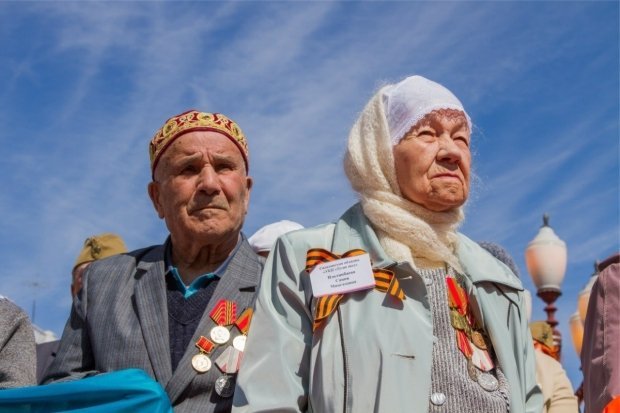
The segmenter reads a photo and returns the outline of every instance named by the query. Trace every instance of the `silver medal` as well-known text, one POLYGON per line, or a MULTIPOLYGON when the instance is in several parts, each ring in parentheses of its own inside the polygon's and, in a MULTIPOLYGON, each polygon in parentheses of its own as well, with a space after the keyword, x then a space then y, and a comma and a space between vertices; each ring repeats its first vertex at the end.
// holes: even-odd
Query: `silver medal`
POLYGON ((247 336, 243 335, 239 335, 233 339, 233 347, 238 350, 242 352, 243 352, 245 347, 247 336))
POLYGON ((204 373, 208 371, 211 367, 212 363, 210 359, 205 353, 200 353, 193 356, 191 362, 193 367, 196 371, 200 373, 204 373))
POLYGON ((215 326, 215 327, 211 329, 210 334, 211 339, 217 344, 224 344, 229 341, 230 337, 230 332, 226 327, 222 326, 215 326))
POLYGON ((480 373, 478 376, 478 382, 481 387, 485 390, 489 392, 496 391, 499 387, 499 383, 496 377, 489 373, 480 373))
POLYGON ((216 380, 214 385, 215 391, 220 397, 224 398, 228 398, 232 396, 234 392, 235 381, 233 376, 226 375, 222 375, 216 380))

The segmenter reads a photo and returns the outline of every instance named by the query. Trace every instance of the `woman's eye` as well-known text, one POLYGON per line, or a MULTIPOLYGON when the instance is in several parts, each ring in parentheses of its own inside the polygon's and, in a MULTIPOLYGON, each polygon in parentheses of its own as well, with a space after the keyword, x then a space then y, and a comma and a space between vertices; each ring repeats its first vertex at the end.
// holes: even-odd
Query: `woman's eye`
POLYGON ((469 140, 464 136, 456 136, 452 139, 458 142, 464 143, 467 146, 469 146, 469 140))
POLYGON ((432 138, 436 135, 434 130, 432 129, 420 129, 416 135, 421 138, 432 138))

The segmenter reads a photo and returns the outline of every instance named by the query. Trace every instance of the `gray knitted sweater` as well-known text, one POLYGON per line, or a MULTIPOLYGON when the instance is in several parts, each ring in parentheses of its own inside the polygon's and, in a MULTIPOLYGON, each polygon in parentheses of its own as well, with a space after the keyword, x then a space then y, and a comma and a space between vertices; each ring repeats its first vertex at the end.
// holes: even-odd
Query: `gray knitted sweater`
POLYGON ((434 340, 432 368, 431 375, 431 397, 429 403, 429 413, 442 412, 477 413, 481 412, 490 413, 508 413, 509 388, 506 380, 500 369, 496 368, 487 374, 491 374, 497 381, 498 385, 496 389, 488 391, 475 379, 483 373, 471 365, 468 372, 468 360, 457 346, 456 334, 450 320, 450 313, 447 295, 446 274, 456 276, 451 268, 447 273, 445 269, 424 269, 417 271, 426 282, 432 316, 434 340))
POLYGON ((27 315, 16 305, 4 297, 0 296, 0 389, 6 388, 36 385, 36 351, 33 330, 27 315))

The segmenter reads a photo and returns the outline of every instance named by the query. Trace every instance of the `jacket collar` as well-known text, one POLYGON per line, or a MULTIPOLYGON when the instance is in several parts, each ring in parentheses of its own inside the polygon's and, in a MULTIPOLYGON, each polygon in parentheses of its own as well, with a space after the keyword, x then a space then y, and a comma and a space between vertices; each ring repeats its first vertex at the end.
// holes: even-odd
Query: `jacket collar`
MULTIPOLYGON (((361 204, 357 203, 347 210, 336 223, 332 247, 332 251, 337 254, 341 254, 351 249, 358 248, 365 249, 370 255, 373 267, 382 268, 390 268, 398 263, 386 254, 362 209, 361 204)), ((457 251, 457 255, 468 277, 475 283, 486 282, 498 283, 517 290, 524 290, 521 281, 506 266, 472 240, 459 233, 459 241, 457 251)))

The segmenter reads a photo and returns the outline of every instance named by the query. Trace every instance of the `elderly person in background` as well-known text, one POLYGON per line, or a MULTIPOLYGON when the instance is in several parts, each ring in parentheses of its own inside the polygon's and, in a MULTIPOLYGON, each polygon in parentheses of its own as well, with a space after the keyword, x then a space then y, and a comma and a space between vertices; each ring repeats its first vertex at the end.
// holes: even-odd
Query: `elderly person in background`
MULTIPOLYGON (((70 287, 71 295, 74 298, 82 288, 82 276, 87 267, 94 261, 127 252, 127 249, 123 240, 120 236, 112 233, 103 233, 98 235, 94 235, 86 239, 77 257, 72 270, 72 279, 70 287)), ((60 340, 56 340, 36 344, 37 366, 37 382, 40 383, 46 370, 50 365, 56 355, 59 346, 60 340)))
POLYGON ((266 264, 234 403, 235 412, 315 411, 320 412, 540 412, 543 402, 535 380, 534 354, 523 307, 523 286, 514 274, 470 239, 457 232, 469 191, 471 167, 471 121, 459 100, 444 86, 415 75, 396 84, 385 86, 371 99, 350 132, 344 170, 361 201, 346 212, 336 223, 298 231, 280 237, 266 264))
POLYGON ((264 226, 261 228, 248 238, 248 241, 255 252, 259 255, 266 258, 277 240, 280 236, 292 231, 305 228, 302 225, 296 222, 287 220, 282 220, 264 226))
POLYGON ((85 377, 93 374, 131 368, 140 368, 163 386, 176 412, 224 412, 230 410, 235 378, 242 352, 262 265, 241 232, 248 206, 252 181, 248 174, 248 150, 245 137, 238 125, 224 115, 192 110, 170 118, 154 136, 149 145, 152 176, 148 192, 158 216, 164 220, 170 235, 163 245, 157 245, 93 262, 84 274, 82 291, 76 297, 70 318, 65 328, 57 356, 47 372, 47 382, 85 377))
POLYGON ((36 385, 36 364, 35 341, 32 326, 28 317, 21 308, 5 297, 0 296, 0 389, 36 385))

